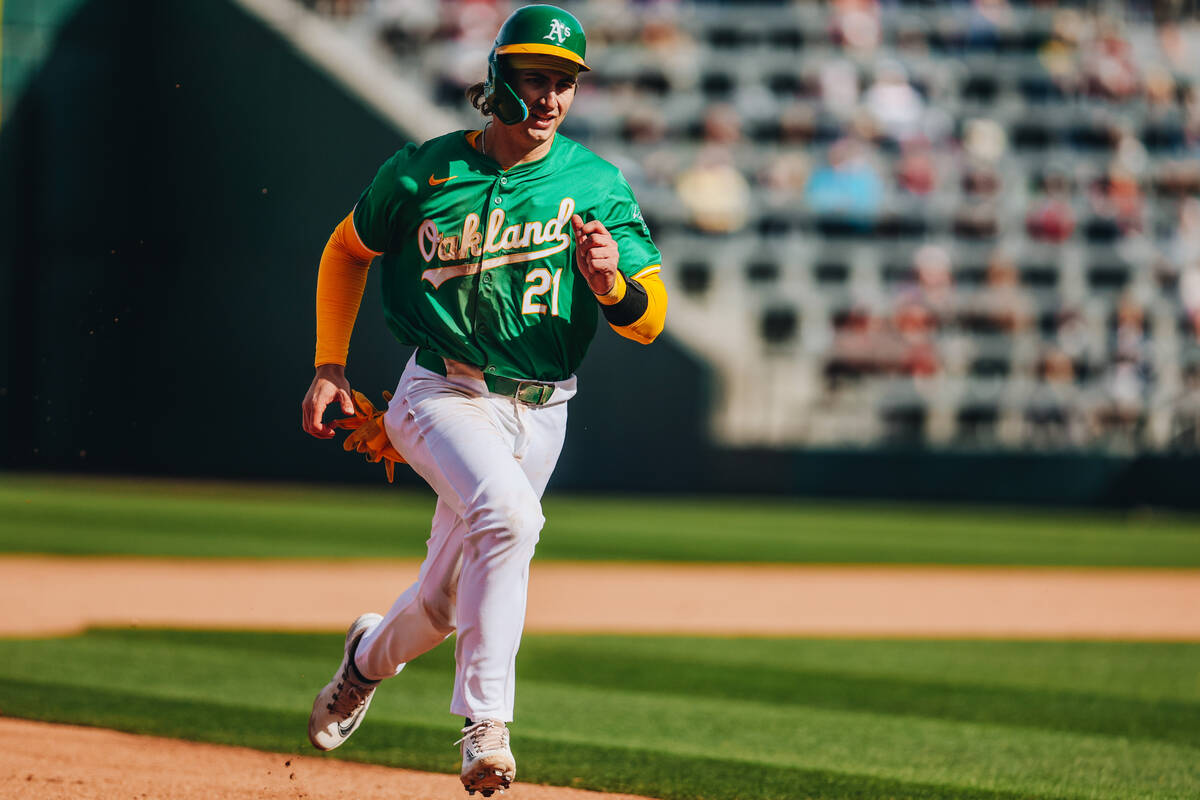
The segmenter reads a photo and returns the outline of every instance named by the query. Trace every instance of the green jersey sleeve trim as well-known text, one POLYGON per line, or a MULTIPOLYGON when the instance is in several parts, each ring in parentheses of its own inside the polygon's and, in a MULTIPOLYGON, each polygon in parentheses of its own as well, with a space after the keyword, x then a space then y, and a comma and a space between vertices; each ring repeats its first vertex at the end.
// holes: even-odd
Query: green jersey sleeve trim
POLYGON ((417 193, 418 187, 417 181, 408 174, 408 166, 417 148, 415 144, 409 144, 397 152, 381 166, 371 184, 362 192, 354 210, 353 220, 356 233, 365 247, 378 253, 388 252, 395 242, 398 226, 403 218, 405 208, 417 193))
POLYGON ((354 234, 358 243, 362 246, 363 249, 369 251, 377 256, 382 254, 383 251, 375 250, 367 246, 363 240, 362 236, 358 232, 357 227, 354 221, 355 212, 357 212, 357 203, 355 207, 352 211, 349 220, 350 223, 349 228, 354 234))

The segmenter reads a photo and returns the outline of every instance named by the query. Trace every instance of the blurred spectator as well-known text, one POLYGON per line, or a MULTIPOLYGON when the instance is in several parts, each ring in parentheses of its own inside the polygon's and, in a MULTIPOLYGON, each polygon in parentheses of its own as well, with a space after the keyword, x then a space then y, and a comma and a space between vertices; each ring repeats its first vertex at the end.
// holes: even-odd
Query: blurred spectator
POLYGON ((1191 265, 1200 263, 1200 199, 1189 197, 1174 205, 1174 212, 1169 218, 1165 212, 1169 204, 1165 201, 1160 202, 1160 215, 1157 230, 1160 246, 1156 256, 1151 259, 1151 274, 1159 289, 1165 293, 1172 293, 1179 290, 1182 273, 1191 265))
POLYGON ((696 87, 703 53, 692 36, 678 24, 678 8, 672 4, 658 3, 647 8, 641 23, 640 42, 653 62, 663 70, 672 89, 676 91, 691 91, 696 87))
POLYGON ((1055 168, 1047 171, 1043 179, 1043 196, 1034 205, 1026 217, 1026 228, 1030 237, 1038 240, 1057 243, 1065 241, 1072 236, 1075 228, 1075 215, 1070 198, 1070 181, 1066 173, 1055 168))
POLYGON ((1006 0, 972 0, 970 11, 967 18, 966 44, 973 49, 995 49, 999 41, 999 35, 1012 27, 1013 23, 1012 9, 1006 0))
POLYGON ((805 152, 788 150, 769 160, 759 174, 759 182, 766 190, 767 195, 765 199, 768 207, 794 209, 800 201, 810 172, 810 162, 805 152))
POLYGON ((1191 332, 1196 341, 1200 341, 1200 266, 1194 263, 1187 266, 1180 275, 1179 287, 1181 303, 1187 316, 1191 332))
POLYGON ((1055 320, 1054 340, 1059 348, 1070 358, 1073 364, 1077 380, 1082 380, 1089 377, 1107 357, 1102 328, 1098 330, 1091 322, 1082 309, 1067 305, 1058 311, 1055 320))
POLYGON ((1144 79, 1145 85, 1145 94, 1148 112, 1154 117, 1179 111, 1176 101, 1176 85, 1174 77, 1170 71, 1160 66, 1154 66, 1147 69, 1144 79))
POLYGON ((1025 416, 1029 431, 1028 440, 1031 445, 1038 448, 1057 448, 1081 445, 1085 439, 1084 417, 1079 406, 1081 398, 1075 384, 1075 368, 1070 357, 1062 350, 1051 347, 1042 354, 1037 367, 1037 380, 1027 404, 1025 416))
POLYGON ((1108 438, 1109 444, 1129 448, 1134 446, 1141 427, 1148 384, 1146 376, 1139 364, 1133 360, 1118 359, 1109 366, 1102 385, 1103 394, 1095 410, 1094 423, 1099 434, 1108 438))
POLYGON ((1171 239, 1168 244, 1166 253, 1177 272, 1192 266, 1200 266, 1200 198, 1188 197, 1179 203, 1177 222, 1171 239))
POLYGON ((1132 232, 1140 232, 1143 228, 1143 200, 1140 187, 1134 173, 1115 163, 1092 185, 1089 196, 1092 212, 1098 219, 1091 224, 1095 225, 1099 221, 1111 226, 1118 236, 1124 236, 1132 232))
POLYGON ((1012 257, 1003 250, 996 249, 989 259, 984 287, 976 294, 969 311, 973 327, 982 332, 1010 334, 1024 333, 1031 329, 1035 318, 1035 308, 1032 296, 1020 283, 1018 269, 1012 257))
POLYGON ((708 233, 721 234, 737 231, 745 225, 749 214, 751 196, 748 182, 734 163, 734 147, 741 139, 740 118, 730 107, 717 105, 710 107, 704 118, 703 133, 703 145, 694 162, 679 174, 676 181, 676 193, 683 207, 688 211, 690 223, 698 230, 708 233))
POLYGON ((863 152, 861 143, 851 138, 843 138, 831 146, 827 154, 827 163, 814 170, 805 191, 805 203, 814 215, 835 220, 863 230, 868 229, 877 219, 883 200, 884 185, 877 170, 863 152))
POLYGON ((872 53, 880 45, 882 34, 879 3, 874 0, 833 0, 829 28, 829 37, 835 44, 860 56, 872 53))
POLYGON ((1187 152, 1194 155, 1200 151, 1200 88, 1191 85, 1184 94, 1182 103, 1184 114, 1184 147, 1187 152))
POLYGON ((1054 13, 1051 36, 1039 50, 1038 57, 1051 80, 1063 95, 1072 96, 1080 92, 1082 83, 1081 44, 1086 31, 1086 23, 1082 14, 1075 9, 1063 9, 1054 13))
POLYGON ((1125 292, 1118 303, 1114 325, 1113 343, 1111 350, 1115 359, 1132 361, 1149 371, 1149 350, 1146 332, 1146 323, 1144 309, 1131 292, 1125 292))
POLYGON ((1164 68, 1156 66, 1147 69, 1145 76, 1145 95, 1147 107, 1143 132, 1145 147, 1159 153, 1178 153, 1184 148, 1186 136, 1184 126, 1184 114, 1176 99, 1177 86, 1171 73, 1164 68))
POLYGON ((1146 174, 1150 161, 1146 147, 1138 136, 1132 130, 1128 123, 1122 123, 1113 126, 1112 130, 1115 140, 1115 152, 1113 164, 1132 173, 1135 178, 1140 179, 1146 174))
POLYGON ((632 108, 622 123, 622 137, 630 144, 639 146, 656 145, 665 142, 668 130, 666 121, 657 109, 648 105, 643 105, 632 108))
POLYGON ((818 130, 818 113, 812 104, 804 102, 795 102, 784 107, 779 115, 779 127, 778 136, 780 144, 801 147, 808 146, 816 138, 818 130))
POLYGON ((1001 178, 997 170, 987 163, 972 163, 967 165, 963 172, 961 189, 964 195, 970 198, 994 198, 999 192, 1001 185, 1001 178))
POLYGON ((1185 199, 1180 205, 1179 224, 1167 250, 1170 262, 1178 271, 1178 281, 1180 301, 1189 322, 1192 335, 1200 342, 1200 199, 1194 198, 1185 199))
POLYGON ((714 152, 683 171, 676 181, 676 192, 681 202, 688 212, 690 223, 697 229, 706 233, 723 234, 740 230, 746 223, 749 211, 750 194, 748 182, 728 158, 714 152))
POLYGON ((927 23, 922 19, 915 17, 909 17, 897 19, 895 34, 895 45, 898 52, 906 58, 915 59, 922 58, 928 54, 929 49, 927 23))
MULTIPOLYGON (((1200 195, 1200 159, 1187 157, 1162 162, 1155 177, 1155 185, 1158 193, 1163 196, 1182 197, 1200 195)), ((1200 118, 1196 124, 1196 147, 1200 151, 1200 118)), ((1192 136, 1189 130, 1188 137, 1192 136)))
POLYGON ((1183 381, 1183 394, 1174 404, 1171 437, 1176 448, 1187 450, 1200 450, 1200 363, 1193 361, 1185 366, 1182 377, 1183 381))
POLYGON ((982 118, 968 120, 964 125, 963 144, 964 149, 969 157, 977 162, 988 163, 995 163, 1003 156, 1007 149, 1007 135, 1002 127, 994 120, 982 118))
POLYGON ((1159 194, 1180 197, 1191 195, 1200 195, 1200 87, 1191 86, 1184 91, 1182 104, 1183 124, 1180 141, 1172 154, 1172 159, 1161 162, 1156 179, 1156 187, 1159 194))
POLYGON ((953 322, 956 312, 956 300, 950 255, 943 246, 932 244, 926 244, 917 249, 913 256, 913 268, 916 281, 916 289, 921 303, 931 311, 935 325, 940 328, 953 322))
POLYGON ((1181 20, 1168 17, 1161 21, 1157 30, 1159 49, 1166 59, 1170 69, 1180 74, 1189 75, 1200 75, 1200 27, 1195 20, 1181 20))
POLYGON ((924 109, 924 100, 909 82, 907 72, 899 62, 893 59, 884 59, 879 62, 876 69, 874 82, 864 95, 863 105, 886 135, 898 142, 902 142, 920 132, 924 109))
POLYGON ((930 143, 926 138, 918 136, 905 140, 902 145, 900 158, 896 165, 896 177, 897 187, 904 196, 916 199, 924 199, 930 196, 937 187, 937 177, 936 164, 930 143))
POLYGON ((971 164, 965 169, 962 176, 962 199, 954 215, 954 232, 961 237, 971 239, 987 239, 995 237, 998 231, 1000 177, 997 171, 987 164, 971 164))
POLYGON ((892 321, 893 341, 886 351, 890 369, 908 376, 921 378, 936 375, 940 367, 935 340, 936 327, 934 315, 915 293, 902 293, 897 302, 892 321))
POLYGON ((713 104, 707 108, 704 114, 702 128, 702 141, 705 149, 717 149, 730 150, 740 142, 742 137, 742 118, 731 106, 723 104, 713 104))
POLYGON ((1146 399, 1154 378, 1153 368, 1145 331, 1145 319, 1143 307, 1130 293, 1125 293, 1119 302, 1115 322, 1111 352, 1113 359, 1106 372, 1102 386, 1103 393, 1096 410, 1095 423, 1101 433, 1117 437, 1117 444, 1132 446, 1138 436, 1143 420, 1146 399))
POLYGON ((854 379, 878 370, 882 330, 882 321, 866 307, 861 305, 852 307, 834 321, 834 337, 830 355, 826 364, 826 375, 832 384, 838 384, 844 379, 854 379))
POLYGON ((1101 17, 1097 24, 1097 36, 1084 50, 1083 73, 1087 89, 1090 94, 1119 102, 1133 98, 1140 90, 1139 74, 1129 42, 1125 37, 1118 21, 1110 17, 1101 17))

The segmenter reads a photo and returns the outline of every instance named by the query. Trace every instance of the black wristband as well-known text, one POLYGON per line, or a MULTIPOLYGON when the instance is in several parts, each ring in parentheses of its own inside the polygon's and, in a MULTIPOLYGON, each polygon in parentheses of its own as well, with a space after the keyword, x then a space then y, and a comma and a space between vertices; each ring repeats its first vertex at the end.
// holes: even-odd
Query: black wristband
POLYGON ((610 324, 619 327, 623 327, 634 323, 644 315, 648 307, 648 296, 644 287, 633 278, 626 278, 626 290, 623 298, 617 303, 610 305, 600 304, 605 317, 610 324))

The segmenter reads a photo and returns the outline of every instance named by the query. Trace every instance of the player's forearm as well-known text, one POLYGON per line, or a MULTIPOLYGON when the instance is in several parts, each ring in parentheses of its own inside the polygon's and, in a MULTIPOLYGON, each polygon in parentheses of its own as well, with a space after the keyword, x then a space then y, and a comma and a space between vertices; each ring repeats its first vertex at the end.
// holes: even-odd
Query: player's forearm
POLYGON ((667 292, 655 265, 628 279, 619 273, 612 290, 604 295, 597 296, 606 319, 614 330, 624 337, 643 344, 650 344, 664 329, 667 304, 667 292))
POLYGON ((330 237, 322 254, 319 268, 316 295, 316 348, 314 365, 333 364, 346 365, 351 335, 365 288, 370 260, 377 254, 364 247, 353 229, 352 214, 341 222, 330 237))

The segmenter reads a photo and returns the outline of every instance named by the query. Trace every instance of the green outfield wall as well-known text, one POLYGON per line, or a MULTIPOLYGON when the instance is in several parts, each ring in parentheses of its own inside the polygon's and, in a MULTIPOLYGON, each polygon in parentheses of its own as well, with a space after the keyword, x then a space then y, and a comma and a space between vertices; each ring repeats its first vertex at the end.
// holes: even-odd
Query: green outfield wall
MULTIPOLYGON (((6 101, 0 126, 0 412, 0 450, 7 469, 348 481, 379 481, 383 471, 299 431, 299 403, 312 374, 314 268, 325 240, 381 164, 406 138, 228 0, 93 0, 58 4, 60 15, 43 21, 44 45, 24 66, 19 95, 6 101)), ((709 387, 707 370, 668 338, 644 349, 604 329, 580 375, 582 393, 572 402, 570 432, 554 485, 579 490, 788 493, 801 495, 1060 504, 1200 506, 1191 478, 1200 462, 1191 458, 874 451, 803 452, 724 450, 707 436, 709 387)), ((391 339, 381 320, 376 277, 368 285, 348 372, 355 385, 372 396, 393 385, 408 354, 391 339)), ((6 19, 28 2, 5 0, 6 19)))

